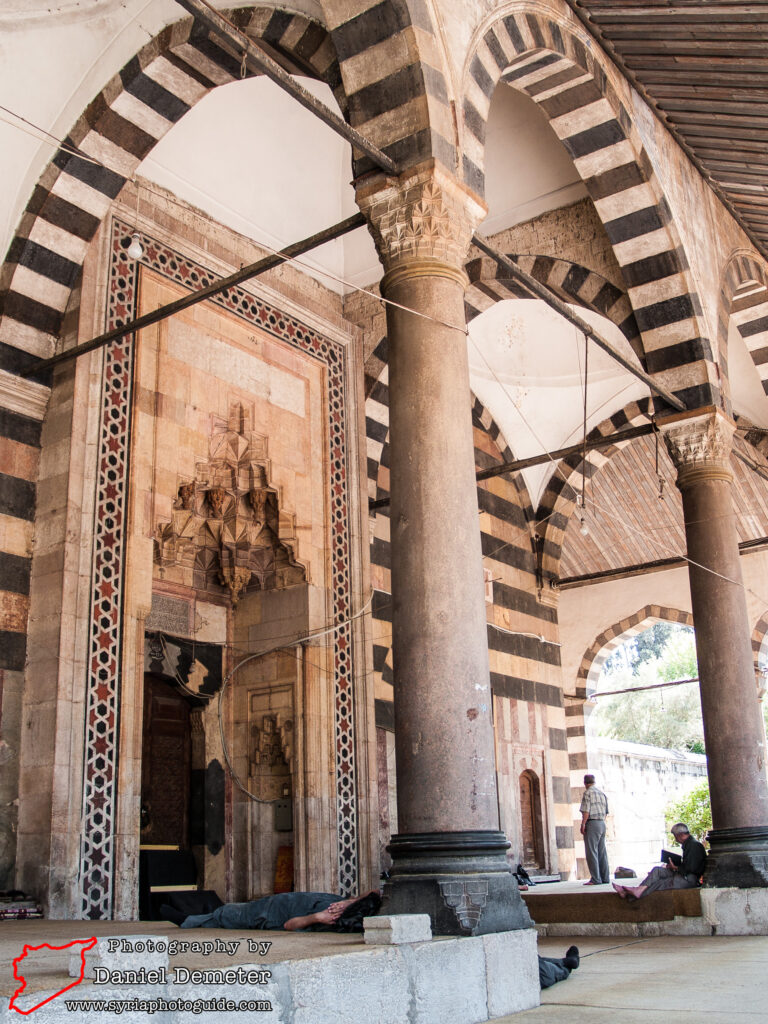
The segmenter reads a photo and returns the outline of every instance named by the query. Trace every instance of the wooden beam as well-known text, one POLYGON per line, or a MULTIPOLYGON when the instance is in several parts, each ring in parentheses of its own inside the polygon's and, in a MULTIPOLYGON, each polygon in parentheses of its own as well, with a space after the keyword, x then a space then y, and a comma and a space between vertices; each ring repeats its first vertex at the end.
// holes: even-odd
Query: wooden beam
MULTIPOLYGON (((651 423, 643 424, 608 435, 583 442, 554 451, 489 467, 476 473, 476 478, 478 482, 550 462, 555 462, 575 454, 581 455, 585 450, 589 451, 628 442, 636 438, 653 433, 655 426, 651 423)), ((369 501, 369 512, 386 507, 391 503, 389 497, 369 501)))
POLYGON ((243 282, 281 265, 286 260, 302 254, 366 224, 363 214, 358 212, 350 218, 288 247, 277 254, 268 256, 202 288, 108 332, 47 359, 41 360, 32 367, 16 373, 22 377, 34 377, 55 366, 101 347, 109 343, 160 321, 243 282))

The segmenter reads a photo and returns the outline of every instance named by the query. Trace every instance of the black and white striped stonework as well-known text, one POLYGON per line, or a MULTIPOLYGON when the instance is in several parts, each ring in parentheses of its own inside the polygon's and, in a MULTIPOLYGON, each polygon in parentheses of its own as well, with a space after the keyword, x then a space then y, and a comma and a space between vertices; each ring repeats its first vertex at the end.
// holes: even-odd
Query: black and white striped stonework
POLYGON ((727 377, 728 334, 730 321, 734 323, 746 345, 759 374, 763 389, 768 395, 768 270, 763 259, 744 254, 733 258, 726 268, 721 288, 718 320, 721 372, 727 377))
MULTIPOLYGON (((443 58, 427 5, 418 0, 364 0, 353 5, 339 5, 339 20, 328 25, 339 63, 347 97, 350 124, 393 159, 398 166, 407 168, 433 156, 452 172, 456 166, 455 130, 452 110, 442 66, 443 58)), ((370 158, 356 152, 354 156, 355 178, 376 169, 370 158)), ((330 4, 326 13, 329 20, 337 16, 330 4)))
MULTIPOLYGON (((109 170, 59 150, 42 176, 25 211, 0 276, 0 366, 12 373, 31 367, 36 357, 47 357, 53 353, 67 303, 89 245, 99 225, 127 179, 133 176, 139 163, 174 124, 212 88, 240 79, 240 62, 209 38, 207 30, 188 18, 167 28, 143 49, 115 76, 82 114, 66 139, 68 145, 105 164, 109 170)), ((247 8, 232 14, 241 28, 299 71, 327 82, 344 110, 345 102, 340 73, 330 39, 322 27, 300 15, 271 10, 247 8)))
MULTIPOLYGON (((625 441, 605 448, 588 451, 585 460, 577 453, 559 461, 556 470, 550 478, 540 501, 536 516, 538 524, 537 531, 539 539, 539 569, 544 580, 556 580, 559 576, 560 557, 566 529, 580 491, 582 472, 590 479, 607 463, 614 454, 632 441, 625 441)), ((588 434, 589 440, 610 435, 617 431, 648 422, 654 414, 653 399, 647 398, 632 403, 605 420, 588 434)))
POLYGON ((630 117, 618 99, 593 53, 588 52, 585 41, 556 23, 532 14, 503 16, 485 33, 469 66, 464 96, 464 174, 467 184, 482 194, 486 125, 492 93, 500 80, 530 96, 548 117, 551 126, 572 157, 594 203, 622 269, 644 347, 647 370, 690 408, 719 403, 717 379, 709 340, 703 330, 700 301, 689 280, 688 265, 659 185, 637 138, 633 136, 630 117))
MULTIPOLYGON (((547 721, 546 737, 553 776, 553 801, 561 806, 556 818, 561 822, 570 821, 570 794, 565 713, 560 678, 560 657, 558 644, 541 642, 540 635, 556 641, 557 611, 538 600, 535 553, 531 541, 532 508, 520 474, 480 484, 477 491, 487 593, 492 608, 487 626, 492 689, 496 699, 517 703, 527 722, 529 714, 547 721)), ((372 607, 373 664, 377 699, 377 724, 392 720, 391 704, 393 684, 389 509, 384 507, 371 516, 371 568, 374 591, 372 607)), ((369 492, 372 497, 388 497, 389 446, 388 441, 388 390, 385 370, 366 400, 369 462, 369 492)), ((472 413, 477 469, 513 458, 492 416, 479 401, 474 399, 472 413)), ((556 828, 557 849, 568 850, 574 848, 570 825, 556 828)))
MULTIPOLYGON (((599 313, 616 324, 639 358, 643 359, 642 345, 634 313, 626 292, 598 274, 572 262, 547 256, 507 254, 520 268, 549 288, 565 302, 578 304, 599 313)), ((494 261, 486 257, 470 260, 465 267, 471 283, 465 294, 465 309, 467 323, 499 301, 516 298, 537 298, 525 286, 513 279, 494 261)))
POLYGON ((768 649, 766 649, 766 638, 768 634, 768 610, 758 620, 752 633, 751 644, 753 654, 755 673, 758 686, 766 687, 766 678, 763 674, 763 670, 768 668, 768 649))

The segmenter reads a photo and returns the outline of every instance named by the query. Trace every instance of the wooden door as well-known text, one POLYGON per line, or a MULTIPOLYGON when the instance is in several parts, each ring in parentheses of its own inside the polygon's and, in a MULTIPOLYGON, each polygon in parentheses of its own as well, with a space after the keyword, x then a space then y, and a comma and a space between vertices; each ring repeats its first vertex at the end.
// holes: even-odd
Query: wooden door
POLYGON ((522 846, 523 863, 527 867, 543 868, 543 842, 538 781, 532 772, 524 771, 519 778, 522 846))
POLYGON ((143 729, 141 812, 142 821, 141 840, 142 845, 175 845, 182 849, 189 847, 190 762, 191 752, 190 709, 188 701, 168 683, 148 673, 145 677, 145 695, 143 729))

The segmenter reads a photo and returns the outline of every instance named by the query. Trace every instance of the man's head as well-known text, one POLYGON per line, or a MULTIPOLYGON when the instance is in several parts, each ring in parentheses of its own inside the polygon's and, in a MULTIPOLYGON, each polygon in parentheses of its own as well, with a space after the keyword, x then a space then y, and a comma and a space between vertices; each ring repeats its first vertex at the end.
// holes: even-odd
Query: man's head
POLYGON ((588 787, 595 784, 596 780, 594 775, 590 774, 586 774, 584 777, 584 786, 588 787))
POLYGON ((680 822, 672 826, 670 832, 678 843, 681 844, 689 837, 690 832, 686 824, 680 822))

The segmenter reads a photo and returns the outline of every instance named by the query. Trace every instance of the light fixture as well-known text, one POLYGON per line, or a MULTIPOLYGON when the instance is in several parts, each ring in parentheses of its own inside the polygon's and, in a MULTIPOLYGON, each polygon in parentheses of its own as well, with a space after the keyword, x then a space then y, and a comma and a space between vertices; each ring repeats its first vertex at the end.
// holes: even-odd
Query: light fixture
POLYGON ((583 515, 580 520, 580 532, 583 536, 587 536, 589 533, 589 527, 583 515))
POLYGON ((134 260, 138 260, 142 258, 144 254, 144 250, 140 240, 140 233, 137 231, 132 234, 132 239, 127 251, 127 255, 134 260))
POLYGON ((136 190, 136 208, 134 221, 136 230, 132 233, 132 239, 127 251, 127 254, 131 259, 138 260, 142 258, 144 254, 144 250, 142 246, 138 229, 139 201, 139 186, 137 178, 133 178, 133 183, 136 190))

